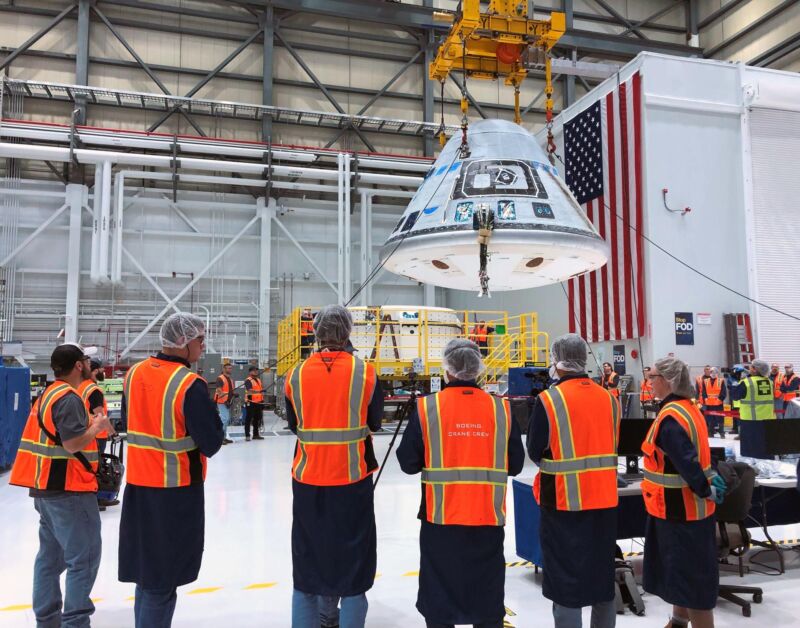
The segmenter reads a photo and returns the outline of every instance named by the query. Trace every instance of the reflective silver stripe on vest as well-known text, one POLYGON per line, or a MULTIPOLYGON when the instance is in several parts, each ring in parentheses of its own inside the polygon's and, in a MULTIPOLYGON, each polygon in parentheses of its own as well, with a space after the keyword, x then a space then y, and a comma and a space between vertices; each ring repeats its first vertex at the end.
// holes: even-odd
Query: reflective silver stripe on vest
POLYGON ((193 450, 197 448, 195 443, 190 436, 184 438, 172 440, 160 439, 156 437, 129 431, 127 438, 128 446, 154 449, 166 453, 185 453, 193 450))
MULTIPOLYGON (((552 419, 558 428, 558 436, 562 457, 566 459, 575 459, 576 457, 572 440, 571 429, 567 407, 561 391, 556 386, 541 394, 546 394, 551 401, 555 415, 552 419)), ((580 511, 580 488, 579 479, 576 474, 564 474, 565 497, 567 502, 567 511, 580 511)), ((548 459, 541 459, 543 463, 552 462, 548 459)))
MULTIPOLYGON (((307 362, 304 361, 293 370, 290 378, 290 382, 292 393, 292 404, 294 408, 297 420, 297 431, 300 432, 303 427, 303 414, 301 380, 301 372, 307 362)), ((295 470, 295 474, 298 480, 302 480, 303 474, 307 465, 307 453, 301 440, 298 445, 300 454, 297 466, 295 470)))
MULTIPOLYGON (((19 447, 19 451, 25 451, 34 455, 54 459, 75 459, 75 456, 62 447, 53 445, 48 445, 40 443, 35 443, 25 440, 21 440, 19 447)), ((99 455, 97 451, 81 451, 80 453, 91 463, 97 463, 99 460, 99 455)))
POLYGON ((495 443, 494 467, 497 471, 502 470, 503 476, 502 484, 495 484, 493 491, 493 506, 497 524, 503 526, 505 525, 505 514, 504 509, 507 486, 507 470, 508 466, 507 459, 509 416, 506 411, 503 399, 498 397, 494 397, 495 419, 496 430, 495 443))
POLYGON ((361 434, 353 441, 348 444, 348 455, 349 477, 351 482, 359 481, 361 459, 359 443, 365 439, 368 433, 368 427, 361 428, 361 408, 366 386, 365 363, 352 355, 351 379, 349 401, 349 416, 348 425, 351 430, 360 430, 361 434))
POLYGON ((657 485, 666 488, 673 488, 680 489, 688 486, 681 476, 676 474, 664 474, 646 470, 643 470, 644 478, 657 485))
POLYGON ((557 461, 546 459, 541 460, 539 467, 542 472, 555 475, 560 475, 585 471, 606 470, 612 469, 616 471, 618 464, 618 458, 615 456, 599 456, 568 460, 561 460, 557 461))
POLYGON ((427 468, 422 470, 422 482, 430 484, 441 483, 469 483, 500 484, 505 486, 507 481, 507 472, 501 470, 456 468, 440 469, 427 468))
MULTIPOLYGON (((424 398, 428 431, 428 438, 430 446, 430 469, 441 469, 443 465, 441 427, 438 403, 438 394, 431 394, 424 398)), ((445 488, 444 484, 432 484, 434 508, 432 519, 435 524, 444 525, 444 508, 445 488)))
POLYGON ((369 428, 367 426, 341 430, 327 429, 309 430, 297 428, 297 439, 303 443, 320 444, 356 444, 364 440, 369 433, 369 428))
MULTIPOLYGON (((191 371, 184 366, 180 365, 171 376, 165 389, 162 404, 162 434, 164 441, 175 441, 176 427, 175 404, 179 390, 188 377, 192 375, 191 371)), ((164 449, 165 467, 165 488, 180 487, 180 461, 178 455, 186 452, 174 452, 164 449)))

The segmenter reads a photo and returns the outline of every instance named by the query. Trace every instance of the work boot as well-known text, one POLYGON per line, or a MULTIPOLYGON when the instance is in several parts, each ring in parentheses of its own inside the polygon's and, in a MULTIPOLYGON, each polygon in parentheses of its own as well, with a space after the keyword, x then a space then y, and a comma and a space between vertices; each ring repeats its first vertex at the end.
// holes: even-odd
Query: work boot
POLYGON ((249 441, 251 440, 251 437, 250 436, 246 436, 246 439, 244 440, 249 441))
POLYGON ((234 441, 226 437, 226 438, 223 439, 223 444, 232 444, 234 441))
POLYGON ((257 434, 252 437, 257 440, 263 440, 264 438, 259 434, 257 434))

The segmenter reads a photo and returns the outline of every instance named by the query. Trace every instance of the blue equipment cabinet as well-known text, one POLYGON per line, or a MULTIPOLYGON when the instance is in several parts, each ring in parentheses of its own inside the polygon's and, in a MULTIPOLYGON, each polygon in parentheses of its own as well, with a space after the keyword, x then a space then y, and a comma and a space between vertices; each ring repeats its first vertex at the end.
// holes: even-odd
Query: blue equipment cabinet
POLYGON ((8 470, 13 464, 27 417, 30 411, 30 369, 23 367, 8 367, 0 366, 0 472, 8 470))

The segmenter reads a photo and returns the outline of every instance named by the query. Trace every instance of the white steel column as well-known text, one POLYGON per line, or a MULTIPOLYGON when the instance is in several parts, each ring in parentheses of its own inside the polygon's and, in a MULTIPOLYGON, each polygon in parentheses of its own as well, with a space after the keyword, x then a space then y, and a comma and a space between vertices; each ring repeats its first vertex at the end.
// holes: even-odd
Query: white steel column
MULTIPOLYGON (((362 286, 366 280, 370 270, 369 261, 369 235, 371 230, 368 220, 367 206, 370 202, 370 196, 365 190, 361 190, 360 195, 360 274, 360 282, 362 286)), ((362 289, 360 295, 360 302, 362 306, 368 306, 369 304, 367 299, 366 290, 362 289)))
POLYGON ((102 165, 101 196, 100 232, 99 249, 99 279, 101 283, 107 282, 109 278, 109 246, 111 238, 110 225, 111 227, 111 178, 112 166, 110 161, 104 161, 102 165))
POLYGON ((65 315, 65 342, 78 342, 78 320, 80 285, 81 227, 82 207, 88 195, 87 186, 76 184, 67 184, 66 189, 66 200, 69 207, 69 240, 67 266, 67 281, 65 315))
POLYGON ((276 209, 276 202, 274 198, 270 198, 267 204, 264 197, 258 197, 257 202, 257 211, 260 218, 260 264, 259 287, 258 327, 258 349, 259 367, 264 368, 269 364, 270 351, 271 293, 271 256, 272 222, 276 209))
POLYGON ((351 252, 351 185, 350 164, 351 158, 347 152, 344 156, 344 206, 344 281, 342 298, 344 303, 348 303, 351 299, 352 291, 351 252))
POLYGON ((340 304, 344 303, 344 215, 345 211, 344 178, 344 155, 338 152, 337 157, 338 174, 337 183, 338 190, 337 199, 337 299, 340 304))
POLYGON ((423 305, 430 307, 436 307, 435 290, 435 286, 430 284, 423 284, 423 305))

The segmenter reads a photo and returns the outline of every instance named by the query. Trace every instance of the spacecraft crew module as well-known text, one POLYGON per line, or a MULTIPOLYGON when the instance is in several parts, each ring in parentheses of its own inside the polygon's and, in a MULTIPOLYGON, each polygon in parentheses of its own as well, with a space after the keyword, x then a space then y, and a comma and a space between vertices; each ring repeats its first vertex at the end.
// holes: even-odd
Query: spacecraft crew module
POLYGON ((518 124, 498 119, 488 119, 470 123, 467 135, 468 151, 464 150, 461 137, 452 136, 407 207, 401 219, 381 249, 381 259, 387 270, 423 283, 464 290, 478 290, 487 295, 486 284, 496 291, 516 290, 556 283, 603 266, 607 262, 608 248, 532 135, 518 124), (482 287, 479 237, 486 246, 484 282, 482 287))

